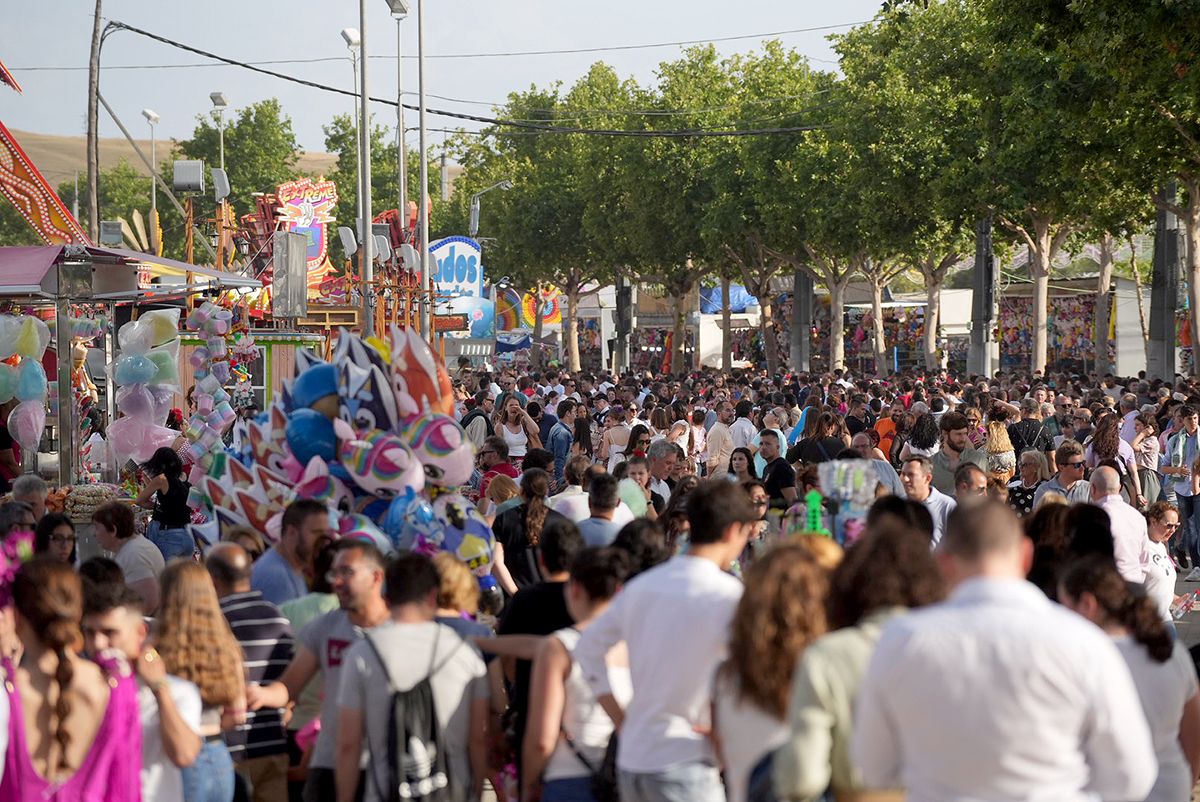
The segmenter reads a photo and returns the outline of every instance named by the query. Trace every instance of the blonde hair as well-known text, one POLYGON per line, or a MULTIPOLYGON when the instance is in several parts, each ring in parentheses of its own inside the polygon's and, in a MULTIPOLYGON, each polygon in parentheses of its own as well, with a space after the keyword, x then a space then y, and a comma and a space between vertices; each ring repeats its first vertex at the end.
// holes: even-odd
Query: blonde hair
POLYGON ((449 552, 441 551, 432 558, 439 577, 437 600, 438 608, 451 609, 474 616, 478 611, 480 594, 477 581, 466 565, 449 552))
POLYGON ((512 478, 502 474, 498 474, 492 478, 488 485, 485 497, 497 504, 516 497, 520 494, 520 489, 516 483, 512 478))
POLYGON ((1008 434, 1007 427, 1003 421, 992 419, 986 424, 987 440, 986 450, 990 454, 999 454, 1014 451, 1014 447, 1008 434))
POLYGON ((844 549, 832 538, 819 535, 799 535, 792 542, 800 544, 807 548, 816 563, 827 572, 832 572, 842 561, 844 557, 844 549))
POLYGON ((221 610, 216 591, 208 572, 202 564, 179 558, 168 565, 161 575, 162 601, 156 617, 155 647, 161 655, 168 672, 198 685, 203 703, 207 706, 227 706, 240 705, 244 691, 242 651, 221 610))

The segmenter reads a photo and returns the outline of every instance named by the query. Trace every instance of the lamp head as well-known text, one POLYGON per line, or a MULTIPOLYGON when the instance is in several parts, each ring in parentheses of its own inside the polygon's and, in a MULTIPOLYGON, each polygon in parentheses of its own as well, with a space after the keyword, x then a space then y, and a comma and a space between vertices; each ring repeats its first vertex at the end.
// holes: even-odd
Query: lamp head
POLYGON ((392 17, 398 20, 402 20, 409 14, 410 8, 408 0, 386 0, 392 17))
POLYGON ((349 48, 354 48, 358 47, 361 41, 359 31, 354 28, 344 28, 341 32, 341 36, 349 48))
POLYGON ((147 120, 150 125, 154 125, 158 123, 160 119, 159 115, 151 109, 143 109, 141 113, 143 117, 147 120))
POLYGON ((210 93, 210 99, 215 110, 224 111, 228 105, 227 97, 221 92, 210 93))
POLYGON ((498 188, 505 190, 511 190, 513 187, 513 182, 510 180, 503 180, 498 184, 498 188))

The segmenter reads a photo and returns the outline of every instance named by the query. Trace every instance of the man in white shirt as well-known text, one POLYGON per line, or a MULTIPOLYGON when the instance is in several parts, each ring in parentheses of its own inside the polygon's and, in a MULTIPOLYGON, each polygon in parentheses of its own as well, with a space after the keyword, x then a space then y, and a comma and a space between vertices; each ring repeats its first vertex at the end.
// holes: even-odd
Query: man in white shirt
POLYGON ((757 433, 757 429, 750 419, 753 407, 749 400, 744 399, 737 402, 735 409, 736 419, 730 427, 733 448, 748 448, 757 433))
POLYGON ((573 655, 598 700, 620 729, 617 763, 621 799, 636 802, 722 802, 725 797, 710 742, 703 733, 710 727, 711 675, 726 654, 728 626, 742 592, 742 584, 725 571, 742 550, 759 517, 742 488, 718 478, 701 484, 689 497, 690 551, 637 576, 616 596, 611 606, 584 631, 573 655), (605 659, 612 646, 625 641, 636 695, 628 710, 623 710, 612 695, 605 659))
POLYGON ((662 439, 652 442, 647 453, 650 475, 650 489, 661 496, 665 502, 670 502, 671 488, 667 481, 678 460, 678 447, 674 444, 662 439))
POLYGON ((1136 436, 1136 420, 1139 415, 1138 398, 1136 394, 1128 393, 1121 396, 1119 403, 1119 411, 1122 416, 1120 435, 1121 440, 1131 444, 1136 436))
POLYGON ((716 421, 709 429, 707 433, 707 477, 724 477, 728 471, 730 459, 734 448, 730 424, 734 417, 734 407, 728 400, 720 400, 715 408, 716 416, 716 421))
POLYGON ((87 652, 93 656, 110 649, 120 652, 135 670, 139 681, 137 695, 142 735, 141 789, 144 802, 176 802, 183 799, 184 788, 180 768, 193 765, 203 744, 199 735, 202 704, 199 690, 193 683, 167 674, 161 657, 146 644, 148 630, 140 596, 125 585, 89 583, 86 589, 82 626, 87 652))
POLYGON ((868 788, 905 788, 909 800, 955 800, 1089 802, 1093 800, 1144 799, 1155 782, 1158 767, 1146 719, 1128 669, 1111 638, 1095 625, 1054 604, 1024 578, 1032 559, 1032 542, 1024 537, 1016 514, 997 501, 985 500, 956 510, 936 554, 952 591, 947 601, 898 617, 887 625, 869 663, 858 698, 850 753, 868 788))
POLYGON ((949 515, 957 506, 955 498, 943 493, 932 485, 933 471, 931 459, 923 456, 911 456, 904 464, 900 473, 900 479, 908 498, 924 505, 930 512, 934 525, 932 545, 936 546, 942 538, 949 515))
POLYGON ((1150 560, 1148 529, 1145 517, 1121 498, 1121 484, 1119 475, 1112 467, 1103 466, 1095 470, 1090 481, 1091 489, 1091 502, 1105 511, 1109 517, 1114 546, 1114 556, 1118 571, 1126 581, 1139 584, 1144 583, 1150 560))
MULTIPOLYGON (((563 491, 553 496, 546 503, 550 509, 563 515, 577 524, 591 516, 588 488, 591 480, 600 475, 608 475, 602 465, 590 463, 586 457, 576 456, 568 460, 564 473, 567 486, 563 491)), ((634 519, 634 515, 625 502, 620 501, 613 513, 613 521, 622 526, 634 519)))

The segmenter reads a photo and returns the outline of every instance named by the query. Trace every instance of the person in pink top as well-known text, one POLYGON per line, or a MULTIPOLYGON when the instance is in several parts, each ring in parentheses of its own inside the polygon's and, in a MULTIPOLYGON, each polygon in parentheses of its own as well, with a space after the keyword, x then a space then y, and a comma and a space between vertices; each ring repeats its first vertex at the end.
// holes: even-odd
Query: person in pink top
POLYGON ((12 584, 16 629, 25 650, 19 668, 4 659, 5 687, 9 711, 7 726, 8 745, 0 787, 0 802, 136 802, 140 800, 141 731, 135 681, 127 664, 116 658, 91 662, 77 655, 75 645, 81 642, 82 591, 80 579, 69 565, 42 558, 21 566, 12 584), (48 700, 57 697, 52 708, 48 700))

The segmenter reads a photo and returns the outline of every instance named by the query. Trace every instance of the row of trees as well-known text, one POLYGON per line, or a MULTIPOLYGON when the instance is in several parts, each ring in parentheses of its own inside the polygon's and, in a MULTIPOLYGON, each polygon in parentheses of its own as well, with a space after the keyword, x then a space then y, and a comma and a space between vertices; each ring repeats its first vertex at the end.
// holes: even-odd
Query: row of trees
MULTIPOLYGON (((695 47, 659 67, 654 86, 642 86, 600 63, 568 88, 557 83, 512 94, 496 116, 573 129, 616 129, 630 136, 524 130, 502 125, 456 140, 457 156, 466 168, 447 216, 465 221, 469 195, 501 179, 513 181, 513 191, 488 195, 481 228, 489 237, 488 270, 530 287, 552 282, 566 295, 570 364, 578 365, 575 311, 583 294, 618 277, 663 287, 676 301, 675 369, 681 368, 686 297, 704 279, 739 279, 762 301, 764 334, 772 327, 770 280, 785 271, 806 270, 830 292, 832 320, 841 320, 844 293, 851 280, 864 280, 874 289, 874 352, 884 353, 881 300, 884 287, 903 271, 919 276, 927 291, 925 359, 935 365, 939 295, 951 267, 970 253, 977 221, 990 217, 1010 244, 1027 248, 1036 297, 1033 369, 1044 368, 1047 355, 1047 295, 1056 256, 1098 242, 1106 290, 1115 246, 1148 226, 1157 205, 1178 215, 1185 229, 1193 331, 1200 327, 1200 203, 1200 88, 1194 67, 1200 47, 1200 23, 1185 3, 1151 0, 1134 8, 1115 0, 1084 0, 1049 4, 1032 0, 933 0, 891 4, 873 21, 834 39, 842 74, 814 69, 802 56, 772 41, 756 52, 721 59, 712 47, 695 47), (764 131, 748 136, 695 136, 677 132, 764 131)), ((770 369, 780 365, 774 336, 764 336, 770 369)), ((830 365, 843 363, 842 339, 831 337, 830 365)), ((1102 343, 1108 322, 1096 322, 1102 343)))

